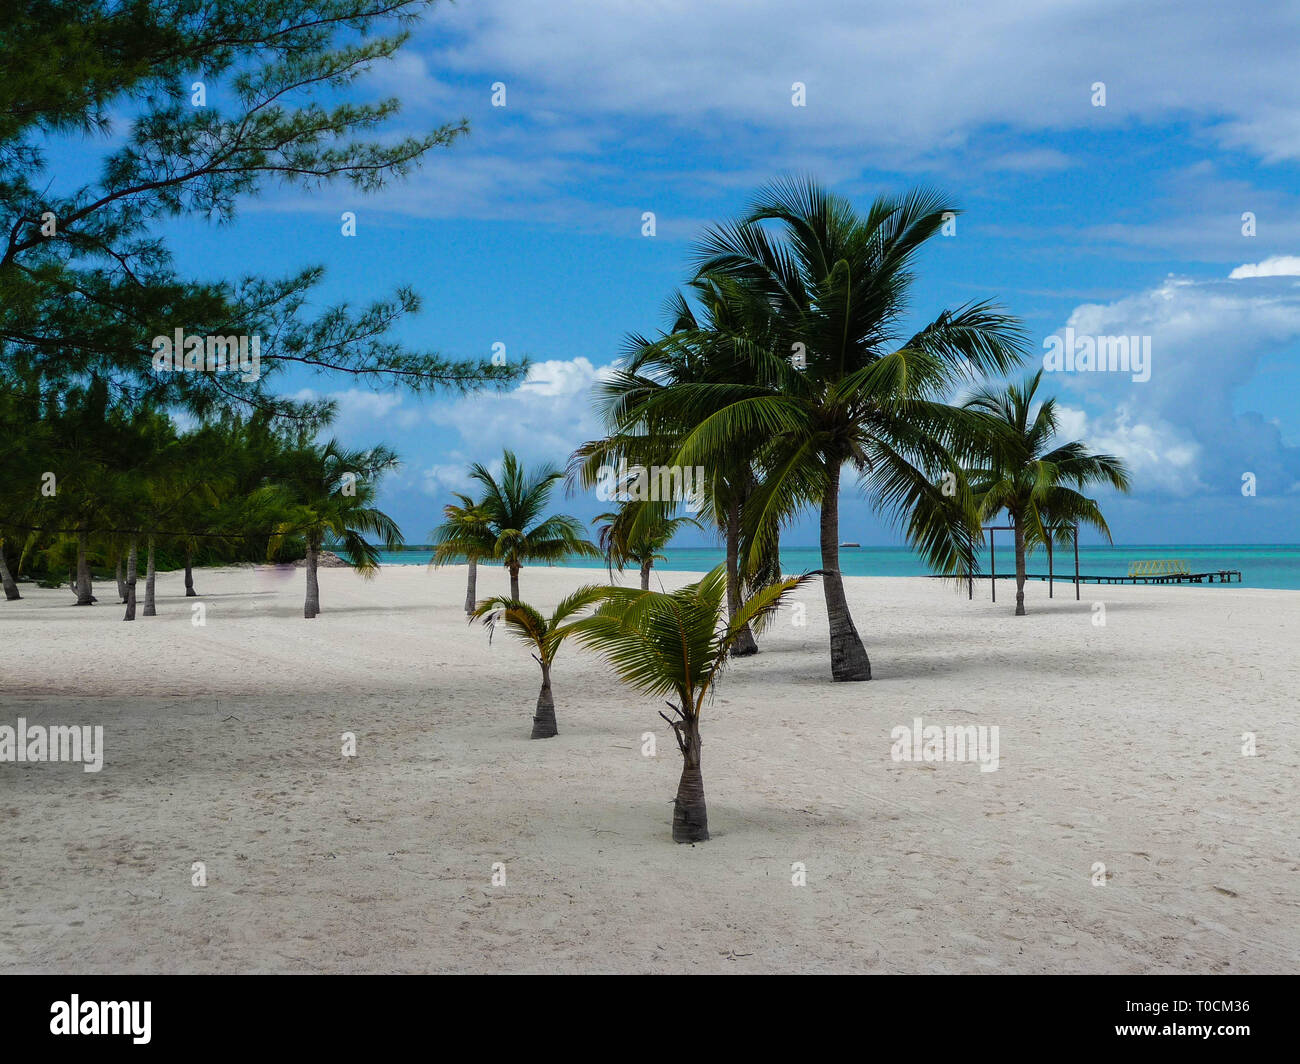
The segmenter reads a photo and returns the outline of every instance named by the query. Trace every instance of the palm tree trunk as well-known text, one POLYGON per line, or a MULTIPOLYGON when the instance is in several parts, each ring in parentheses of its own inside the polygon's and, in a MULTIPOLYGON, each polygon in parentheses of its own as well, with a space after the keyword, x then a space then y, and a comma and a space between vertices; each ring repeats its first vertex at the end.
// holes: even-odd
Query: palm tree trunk
MULTIPOLYGON (((740 537, 740 507, 738 502, 734 502, 728 507, 726 522, 726 571, 728 615, 729 621, 739 611, 741 604, 741 594, 738 561, 740 537)), ((759 652, 751 629, 746 625, 739 635, 730 652, 731 657, 751 656, 759 652)))
POLYGON ((155 584, 156 580, 155 559, 155 549, 154 538, 151 534, 147 539, 147 555, 145 597, 143 609, 143 617, 156 616, 155 584))
POLYGON ((647 560, 642 562, 640 569, 640 586, 642 591, 648 591, 650 584, 650 576, 653 560, 647 560))
POLYGON ((467 615, 472 615, 475 611, 477 602, 476 598, 477 564, 476 560, 471 558, 468 563, 468 575, 467 590, 465 602, 465 611, 467 615))
POLYGON ((16 583, 8 567, 4 554, 4 540, 0 537, 0 581, 3 585, 5 596, 8 601, 18 600, 22 598, 16 583))
POLYGON ((127 587, 124 575, 124 560, 120 551, 116 554, 115 571, 115 578, 120 602, 125 603, 127 599, 127 587))
POLYGON ((534 715, 531 739, 543 739, 553 737, 558 734, 550 677, 549 666, 542 665, 543 680, 534 715))
POLYGON ((314 542, 309 541, 307 549, 306 566, 306 596, 304 610, 304 618, 309 619, 315 618, 320 613, 318 577, 317 573, 318 549, 314 542))
POLYGON ((187 546, 185 553, 185 574, 184 578, 185 594, 186 597, 197 597, 197 593, 194 586, 192 567, 192 548, 187 546))
POLYGON ((129 548, 127 567, 126 593, 126 608, 124 620, 134 622, 136 613, 137 556, 137 541, 132 537, 129 548))
POLYGON ((511 594, 511 598, 517 601, 519 600, 519 579, 520 565, 509 565, 511 594))
POLYGON ((76 595, 76 606, 90 606, 94 601, 92 581, 88 560, 88 546, 89 536, 87 531, 81 529, 77 535, 77 557, 76 570, 77 578, 76 595))
POLYGON ((823 573, 822 581, 829 622, 832 675, 835 681, 865 681, 871 679, 871 668, 868 656, 855 627, 848 608, 839 566, 838 492, 840 479, 840 464, 832 461, 821 506, 820 529, 820 542, 823 573))
POLYGON ((1020 516, 1013 516, 1016 559, 1016 581, 1017 587, 1015 616, 1021 616, 1026 615, 1024 604, 1024 588, 1026 580, 1025 537, 1023 520, 1020 516))
POLYGON ((707 810, 701 768, 701 743, 696 718, 688 716, 681 725, 681 743, 684 762, 674 806, 672 825, 672 839, 679 843, 695 843, 709 840, 707 810))

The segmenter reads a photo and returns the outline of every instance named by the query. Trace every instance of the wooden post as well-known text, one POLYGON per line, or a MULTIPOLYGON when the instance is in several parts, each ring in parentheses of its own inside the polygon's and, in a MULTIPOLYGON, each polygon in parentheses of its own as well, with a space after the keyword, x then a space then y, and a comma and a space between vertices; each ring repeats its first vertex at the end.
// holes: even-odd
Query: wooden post
POLYGON ((1073 538, 1075 569, 1076 602, 1080 599, 1079 563, 1078 548, 1078 526, 1076 522, 1073 531, 1073 538))
POLYGON ((1053 547, 1050 529, 1047 544, 1047 550, 1049 562, 1049 599, 1054 597, 1053 589, 1054 585, 1053 547))
POLYGON ((994 530, 991 526, 989 530, 990 546, 990 577, 992 602, 996 604, 996 568, 994 542, 995 537, 994 530))

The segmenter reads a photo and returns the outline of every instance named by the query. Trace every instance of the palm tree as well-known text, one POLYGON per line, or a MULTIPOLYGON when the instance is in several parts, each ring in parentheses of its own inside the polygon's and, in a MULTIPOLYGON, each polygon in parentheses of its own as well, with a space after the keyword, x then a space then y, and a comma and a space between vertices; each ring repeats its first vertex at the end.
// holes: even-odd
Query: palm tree
POLYGON ((660 713, 673 729, 684 762, 674 806, 672 837, 677 843, 706 841, 709 837, 701 764, 700 721, 703 705, 715 686, 733 645, 748 626, 761 627, 788 594, 812 576, 789 578, 768 586, 744 602, 729 620, 722 615, 726 591, 725 566, 720 565, 695 583, 669 593, 610 587, 604 591, 605 601, 593 615, 579 619, 571 625, 580 642, 603 653, 622 682, 653 697, 676 696, 677 703, 668 702, 678 719, 660 713))
POLYGON ((467 495, 456 493, 459 504, 447 504, 444 508, 445 521, 429 533, 435 549, 429 565, 436 567, 465 559, 468 563, 468 582, 464 608, 467 615, 473 615, 476 608, 477 563, 482 559, 491 559, 497 541, 490 528, 488 511, 467 495))
POLYGON ((484 494, 479 506, 488 514, 488 525, 494 537, 492 557, 502 562, 510 575, 510 599, 519 600, 519 571, 526 562, 556 562, 572 556, 599 558, 601 551, 582 535, 583 526, 575 517, 560 514, 543 517, 544 508, 556 484, 564 475, 558 468, 546 464, 526 474, 515 453, 505 450, 500 482, 481 463, 474 463, 469 475, 483 486, 484 494))
POLYGON ((533 720, 532 739, 550 738, 557 734, 555 708, 551 683, 551 668, 559 648, 565 639, 575 631, 573 616, 604 597, 608 589, 593 585, 585 585, 562 600, 548 619, 532 606, 513 598, 496 596, 479 603, 470 620, 482 618, 488 630, 490 642, 498 624, 504 624, 508 630, 531 648, 542 672, 542 683, 533 720))
POLYGON ((672 518, 657 514, 648 522, 641 523, 634 531, 631 527, 635 513, 627 504, 618 510, 602 513, 593 519, 593 524, 603 521, 598 530, 598 544, 604 555, 612 578, 614 569, 621 573, 630 564, 639 567, 641 591, 648 590, 651 568, 656 560, 664 560, 663 550, 682 527, 689 524, 699 529, 699 522, 688 516, 672 518))
POLYGON ((941 473, 959 468, 948 447, 970 434, 970 414, 941 400, 974 369, 1005 371, 1024 356, 1020 325, 986 302, 948 310, 910 336, 903 330, 916 253, 954 211, 939 194, 925 190, 877 198, 864 215, 811 180, 788 179, 769 186, 741 222, 710 228, 698 249, 699 275, 736 282, 724 295, 744 301, 747 314, 764 307, 772 322, 764 344, 736 343, 735 355, 748 361, 748 380, 734 385, 709 385, 707 395, 682 398, 681 403, 721 407, 696 422, 676 458, 686 463, 762 434, 769 442, 762 452, 763 475, 745 510, 751 552, 772 538, 769 529, 789 515, 793 500, 819 505, 823 588, 829 617, 832 676, 837 681, 870 680, 870 661, 848 609, 839 563, 839 497, 842 468, 851 464, 876 508, 903 525, 908 538, 937 572, 959 573, 972 563, 973 535, 969 520, 938 486, 941 473))
POLYGON ((380 557, 379 548, 366 539, 367 534, 380 537, 385 548, 393 549, 404 541, 399 528, 393 519, 372 505, 377 493, 378 480, 397 465, 397 455, 382 445, 364 451, 345 449, 333 438, 324 445, 305 443, 283 455, 284 481, 296 504, 291 519, 281 523, 268 543, 268 556, 276 554, 290 536, 302 536, 306 542, 306 594, 303 618, 315 618, 320 612, 317 569, 319 554, 327 539, 344 551, 351 567, 366 578, 376 574, 380 557))
POLYGON ((1015 616, 1025 615, 1024 596, 1027 551, 1042 543, 1050 550, 1054 535, 1061 542, 1066 536, 1064 527, 1080 523, 1089 525, 1111 539, 1110 530, 1096 502, 1079 491, 1091 484, 1108 484, 1121 491, 1129 490, 1129 477, 1123 461, 1112 455, 1089 453, 1081 441, 1052 446, 1058 425, 1055 398, 1044 399, 1034 410, 1036 393, 1043 374, 1041 369, 1021 385, 1009 384, 1003 389, 983 388, 964 404, 984 420, 986 447, 985 464, 966 471, 982 520, 1007 510, 1014 530, 1017 586, 1015 616))
MULTIPOLYGON (((737 350, 762 344, 770 327, 770 315, 751 301, 735 298, 738 286, 723 279, 699 276, 689 285, 699 311, 682 291, 668 301, 669 330, 653 341, 635 333, 627 338, 624 364, 597 388, 609 434, 606 439, 585 443, 573 456, 570 473, 586 487, 594 483, 603 468, 623 461, 645 467, 682 465, 675 457, 683 440, 696 425, 728 401, 729 391, 718 386, 749 383, 753 371, 737 350)), ((756 485, 766 440, 761 426, 744 438, 732 438, 706 455, 697 443, 694 464, 705 470, 705 484, 699 487, 702 516, 714 523, 726 547, 728 615, 734 615, 747 587, 762 582, 761 573, 780 568, 776 561, 778 536, 765 529, 752 552, 744 542, 743 515, 756 485)), ((675 503, 662 501, 630 503, 629 534, 638 536, 669 515, 675 503)), ((758 653, 752 632, 743 631, 733 647, 733 657, 758 653)))
POLYGON ((22 597, 5 558, 5 537, 2 530, 0 530, 0 578, 7 601, 20 600, 22 597))

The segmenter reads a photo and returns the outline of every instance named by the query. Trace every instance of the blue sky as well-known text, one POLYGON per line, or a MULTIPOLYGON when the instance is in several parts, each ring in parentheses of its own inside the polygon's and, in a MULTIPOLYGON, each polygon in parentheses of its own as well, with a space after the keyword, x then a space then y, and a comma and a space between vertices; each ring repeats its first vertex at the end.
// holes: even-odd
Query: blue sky
MULTIPOLYGON (((859 203, 918 183, 939 186, 963 211, 955 236, 935 239, 921 260, 915 321, 971 299, 996 298, 1026 322, 1037 361, 1049 333, 1151 336, 1151 380, 1137 384, 1124 374, 1054 374, 1046 382, 1064 407, 1063 432, 1127 459, 1135 476, 1130 498, 1103 497, 1116 542, 1295 542, 1300 515, 1300 122, 1300 14, 1294 4, 1041 2, 881 5, 846 2, 657 2, 467 0, 434 6, 401 56, 355 86, 359 97, 398 96, 404 105, 394 133, 468 116, 473 132, 386 192, 362 198, 341 185, 311 192, 271 187, 224 228, 189 219, 168 229, 179 266, 200 275, 283 274, 317 262, 328 267, 323 298, 364 302, 409 282, 424 296, 424 311, 399 329, 404 341, 459 357, 489 354, 495 341, 535 363, 530 381, 510 394, 434 400, 357 390, 339 378, 281 376, 280 389, 338 396, 337 434, 351 444, 387 441, 405 460, 380 500, 412 541, 423 541, 470 460, 498 460, 503 447, 562 464, 574 445, 599 434, 588 392, 627 334, 658 329, 666 296, 688 276, 691 244, 703 225, 741 212, 761 185, 784 172, 810 173, 859 203), (340 213, 356 211, 357 236, 340 235, 340 213), (641 236, 642 211, 656 213, 656 236, 641 236), (506 107, 490 105, 495 82, 506 85, 506 107), (1256 496, 1241 495, 1244 472, 1257 476, 1256 496), (793 83, 806 85, 806 107, 792 106, 793 83), (1242 213, 1255 214, 1256 236, 1242 235, 1242 213), (1105 83, 1106 106, 1094 106, 1095 82, 1105 83)), ((848 480, 841 509, 843 536, 869 544, 898 542, 848 480)), ((791 546, 816 542, 811 513, 785 533, 791 546)), ((565 508, 586 518, 604 508, 594 497, 565 500, 565 508)), ((221 107, 221 87, 209 86, 209 105, 221 107)))

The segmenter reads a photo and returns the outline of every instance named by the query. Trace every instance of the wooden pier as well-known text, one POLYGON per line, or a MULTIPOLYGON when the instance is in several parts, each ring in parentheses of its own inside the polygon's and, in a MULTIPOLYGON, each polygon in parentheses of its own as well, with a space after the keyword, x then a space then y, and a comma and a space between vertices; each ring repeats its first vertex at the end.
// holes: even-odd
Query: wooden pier
MULTIPOLYGON (((1067 576, 1063 582, 1073 583, 1077 600, 1081 600, 1081 588, 1083 584, 1204 584, 1242 582, 1242 571, 1225 569, 1193 573, 1186 561, 1173 559, 1147 559, 1131 562, 1127 575, 1084 575, 1079 570, 1078 524, 1052 527, 1048 530, 1054 534, 1069 532, 1072 541, 1074 561, 1074 574, 1072 582, 1067 576)), ((989 579, 992 602, 996 602, 996 579, 1015 579, 1015 572, 997 572, 994 533, 1000 531, 1014 532, 1014 526, 984 526, 983 530, 989 534, 990 570, 987 574, 966 573, 956 578, 967 582, 969 598, 973 599, 975 579, 989 579)), ((1048 573, 1026 573, 1026 580, 1048 581, 1050 597, 1054 597, 1054 582, 1061 578, 1055 573, 1052 537, 1048 537, 1046 544, 1048 573)), ((930 574, 939 578, 954 579, 942 574, 930 574)))
MULTIPOLYGON (((1188 583, 1197 584, 1242 582, 1242 573, 1238 570, 1218 570, 1200 573, 1177 573, 1142 575, 1079 575, 1073 578, 1050 574, 1026 573, 1026 580, 1045 580, 1056 579, 1068 583, 1076 580, 1080 583, 1107 584, 1177 584, 1188 583)), ((1015 579, 1015 573, 997 573, 997 579, 1015 579)))

